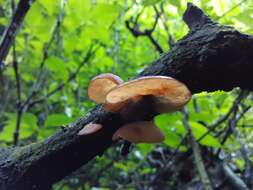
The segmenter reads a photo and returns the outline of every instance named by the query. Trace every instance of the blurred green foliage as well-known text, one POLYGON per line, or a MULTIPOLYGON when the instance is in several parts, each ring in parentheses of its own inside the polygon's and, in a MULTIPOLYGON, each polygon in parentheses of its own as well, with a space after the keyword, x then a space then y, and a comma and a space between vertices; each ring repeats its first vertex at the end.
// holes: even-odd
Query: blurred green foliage
MULTIPOLYGON (((42 140, 54 134, 56 130, 82 116, 96 104, 87 99, 87 86, 90 79, 100 73, 111 72, 117 74, 125 80, 132 78, 149 64, 160 56, 151 42, 146 36, 135 38, 125 26, 125 21, 138 18, 138 26, 141 31, 151 28, 155 21, 155 8, 162 12, 152 35, 166 53, 171 49, 169 39, 178 40, 187 34, 188 28, 182 20, 182 16, 187 4, 187 0, 53 0, 36 0, 28 13, 15 41, 16 49, 16 58, 18 63, 21 86, 21 101, 24 102, 31 94, 35 88, 37 90, 31 101, 41 100, 40 102, 28 107, 22 115, 20 130, 20 144, 25 144, 42 140), (78 68, 91 49, 93 55, 88 58, 83 65, 78 68), (47 95, 63 83, 65 85, 50 96, 47 95), (71 77, 76 72, 75 76, 71 77)), ((95 175, 108 166, 108 173, 104 172, 96 182, 88 181, 86 176, 82 178, 80 174, 71 176, 70 178, 55 185, 54 190, 83 189, 101 190, 118 189, 135 189, 135 182, 127 183, 127 176, 133 174, 135 170, 141 175, 148 175, 157 171, 146 163, 146 158, 154 148, 161 147, 173 150, 178 147, 180 151, 186 151, 190 146, 180 143, 187 133, 182 123, 182 113, 160 115, 155 118, 156 123, 166 135, 166 139, 163 144, 154 146, 142 144, 136 146, 126 160, 119 159, 119 147, 114 147, 115 151, 110 149, 104 157, 93 163, 91 174, 95 175), (125 179, 126 183, 116 184, 118 178, 125 179), (114 163, 110 165, 111 159, 115 159, 114 163)), ((232 92, 201 93, 194 96, 196 102, 192 101, 187 105, 190 115, 190 123, 196 140, 208 131, 208 127, 229 111, 239 91, 237 88, 232 92), (198 112, 195 103, 198 107, 198 112)), ((240 31, 249 34, 253 34, 253 2, 249 0, 240 1, 236 0, 192 0, 213 19, 222 24, 233 26, 240 31)), ((6 59, 4 73, 5 80, 0 89, 1 98, 0 105, 0 124, 3 125, 0 135, 0 145, 4 147, 13 143, 13 134, 15 130, 17 121, 17 95, 15 75, 12 65, 14 59, 12 50, 6 59)), ((229 153, 235 153, 235 163, 239 169, 243 170, 245 164, 238 153, 240 146, 233 136, 222 144, 220 136, 211 132, 204 137, 199 143, 204 146, 216 150, 220 148, 229 153)), ((240 139, 243 143, 252 147, 251 141, 253 134, 252 126, 253 118, 251 109, 238 122, 238 131, 240 139)), ((0 27, 6 27, 11 17, 11 0, 0 0, 0 27)), ((252 105, 252 100, 249 96, 243 102, 243 106, 239 107, 239 112, 244 106, 252 105)), ((216 132, 220 132, 226 128, 226 123, 221 123, 216 132)))

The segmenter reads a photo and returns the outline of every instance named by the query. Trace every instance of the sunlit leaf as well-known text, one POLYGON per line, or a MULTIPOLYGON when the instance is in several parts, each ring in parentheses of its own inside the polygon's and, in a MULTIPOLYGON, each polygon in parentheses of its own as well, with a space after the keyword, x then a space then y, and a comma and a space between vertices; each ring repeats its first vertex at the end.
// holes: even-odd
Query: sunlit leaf
MULTIPOLYGON (((196 140, 198 139, 208 131, 208 129, 202 125, 196 122, 190 122, 190 126, 191 124, 193 134, 196 140)), ((219 142, 216 138, 209 134, 205 136, 200 142, 200 144, 212 147, 215 147, 216 148, 221 146, 219 142)))
POLYGON ((67 115, 63 114, 52 114, 48 116, 45 122, 45 127, 52 126, 60 126, 68 124, 74 120, 73 118, 69 118, 67 115))
POLYGON ((144 6, 155 5, 155 4, 160 2, 163 0, 143 0, 143 4, 144 6))
POLYGON ((66 69, 65 64, 63 60, 58 58, 54 56, 47 58, 45 65, 46 63, 47 68, 49 68, 49 69, 53 74, 53 78, 57 79, 61 79, 61 81, 66 81, 68 77, 68 73, 66 69))
MULTIPOLYGON (((37 118, 34 114, 30 113, 24 113, 22 116, 19 133, 19 139, 23 139, 29 137, 38 130, 37 122, 37 118)), ((4 126, 3 130, 0 134, 0 140, 6 141, 9 142, 13 142, 13 137, 15 129, 16 131, 17 119, 17 114, 15 113, 8 113, 7 115, 8 119, 5 126, 4 126)))

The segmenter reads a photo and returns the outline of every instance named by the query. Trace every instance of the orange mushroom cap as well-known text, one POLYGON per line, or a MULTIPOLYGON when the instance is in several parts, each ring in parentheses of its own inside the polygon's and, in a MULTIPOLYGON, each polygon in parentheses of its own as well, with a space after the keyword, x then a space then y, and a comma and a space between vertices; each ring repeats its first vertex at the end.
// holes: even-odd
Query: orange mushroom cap
POLYGON ((118 111, 117 107, 122 107, 122 105, 125 105, 128 100, 134 100, 135 102, 137 96, 137 101, 141 97, 148 96, 152 96, 153 103, 154 105, 154 109, 159 113, 163 113, 176 111, 180 109, 189 101, 191 97, 191 93, 188 88, 184 84, 173 78, 164 76, 145 76, 147 77, 142 77, 122 84, 112 89, 107 93, 106 98, 106 107, 108 111, 114 111, 114 110, 118 111))
POLYGON ((104 103, 106 95, 110 90, 118 85, 123 83, 123 80, 119 77, 113 74, 109 73, 104 73, 106 74, 101 74, 93 78, 90 83, 88 89, 88 97, 97 103, 104 103))
POLYGON ((140 122, 135 122, 129 123, 123 126, 117 130, 114 134, 112 138, 112 140, 116 140, 119 138, 121 138, 130 142, 135 143, 159 143, 163 141, 164 140, 164 136, 162 132, 160 130, 153 122, 149 121, 138 121, 140 122))
MULTIPOLYGON (((128 112, 136 111, 137 114, 145 108, 142 103, 150 102, 152 104, 145 104, 152 108, 152 110, 158 113, 163 113, 176 111, 182 108, 191 98, 191 93, 187 87, 182 83, 173 78, 164 76, 151 76, 143 77, 124 83, 118 76, 107 73, 99 75, 91 80, 88 90, 88 97, 98 103, 103 103, 106 110, 113 112, 119 112, 124 115, 130 116, 128 112)), ((123 126, 114 133, 112 140, 122 138, 133 143, 158 143, 164 141, 164 134, 158 129, 153 122, 141 121, 129 123, 123 126)), ((90 123, 79 132, 78 135, 84 135, 93 133, 102 128, 102 125, 90 123)))

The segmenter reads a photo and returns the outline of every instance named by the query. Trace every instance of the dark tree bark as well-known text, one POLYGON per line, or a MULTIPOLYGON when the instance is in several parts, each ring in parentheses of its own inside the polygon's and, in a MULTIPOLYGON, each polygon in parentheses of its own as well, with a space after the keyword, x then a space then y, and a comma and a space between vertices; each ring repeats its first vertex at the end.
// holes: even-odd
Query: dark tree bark
MULTIPOLYGON (((213 22, 198 8, 189 3, 187 9, 184 15, 184 20, 190 29, 189 33, 182 39, 174 45, 171 51, 156 61, 141 73, 138 77, 149 75, 158 75, 171 76, 185 83, 189 88, 193 94, 203 91, 230 90, 236 87, 240 87, 243 89, 252 90, 253 86, 253 37, 248 35, 242 34, 231 27, 223 26, 213 22)), ((126 118, 119 115, 106 112, 101 105, 99 105, 78 121, 63 128, 55 134, 43 142, 36 143, 22 147, 11 148, 5 149, 0 151, 0 189, 41 189, 45 190, 50 188, 53 184, 88 162, 96 156, 102 155, 105 150, 113 144, 111 140, 112 135, 120 126, 133 120, 148 120, 156 115, 152 110, 152 106, 144 113, 140 113, 137 118, 126 118), (89 122, 101 123, 104 127, 96 133, 81 137, 77 135, 78 131, 89 122)))

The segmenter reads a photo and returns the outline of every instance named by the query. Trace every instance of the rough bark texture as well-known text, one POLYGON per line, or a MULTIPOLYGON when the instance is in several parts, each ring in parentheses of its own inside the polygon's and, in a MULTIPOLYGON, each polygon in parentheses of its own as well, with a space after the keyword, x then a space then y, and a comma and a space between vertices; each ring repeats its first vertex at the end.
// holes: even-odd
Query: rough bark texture
MULTIPOLYGON (((192 93, 197 93, 203 91, 230 90, 236 87, 251 90, 253 89, 253 37, 241 33, 230 27, 222 26, 213 22, 198 8, 191 4, 189 4, 184 16, 184 20, 190 29, 189 33, 175 45, 169 53, 163 56, 142 72, 139 76, 154 75, 160 75, 171 76, 183 82, 188 86, 192 93)), ((105 150, 112 145, 111 137, 113 133, 123 124, 133 120, 137 120, 141 119, 148 120, 156 115, 152 111, 152 107, 148 107, 147 111, 137 117, 123 117, 119 115, 106 112, 102 106, 97 106, 83 118, 75 123, 63 128, 51 137, 43 142, 32 144, 27 146, 7 149, 0 151, 0 189, 41 189, 45 190, 50 188, 53 184, 69 174, 98 155, 102 155, 105 150), (94 122, 101 123, 104 127, 97 133, 81 137, 77 136, 78 131, 89 122, 94 122)))

